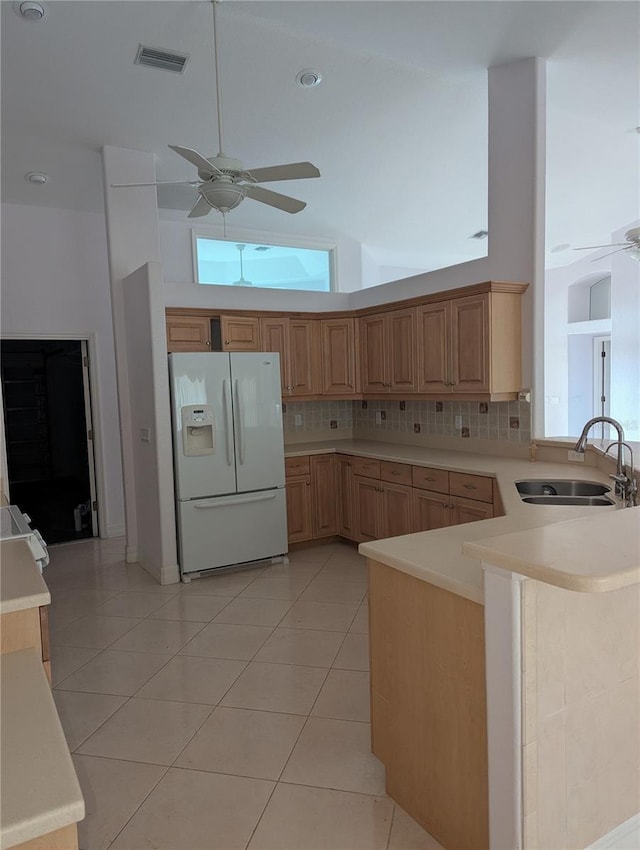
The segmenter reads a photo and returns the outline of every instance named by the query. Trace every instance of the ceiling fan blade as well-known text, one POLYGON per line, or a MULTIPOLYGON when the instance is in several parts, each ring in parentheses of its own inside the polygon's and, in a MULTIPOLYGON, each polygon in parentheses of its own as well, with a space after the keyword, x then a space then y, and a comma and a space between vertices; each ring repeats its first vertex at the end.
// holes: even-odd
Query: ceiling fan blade
POLYGON ((600 257, 592 259, 591 262, 595 262, 618 253, 625 251, 628 246, 624 247, 618 249, 600 257))
POLYGON ((199 180, 194 180, 192 181, 160 181, 153 183, 143 183, 121 184, 110 184, 110 188, 135 187, 147 187, 167 185, 198 185, 202 182, 199 180))
POLYGON ((313 165, 309 162, 298 162, 262 168, 248 169, 243 172, 242 177, 257 182, 272 182, 293 179, 302 179, 320 177, 320 171, 313 165))
POLYGON ((210 173, 211 174, 221 174, 222 172, 210 163, 207 159, 197 152, 191 149, 174 145, 169 145, 170 149, 177 153, 188 161, 201 171, 210 173))
POLYGON ((626 246, 630 243, 626 242, 621 243, 610 243, 606 245, 591 246, 577 247, 572 250, 594 250, 602 248, 621 246, 626 246))
POLYGON ((210 212, 212 208, 210 204, 209 204, 204 197, 200 196, 189 213, 188 218, 202 217, 210 212))
POLYGON ((255 200, 277 208, 283 211, 293 214, 298 213, 306 207, 306 203, 282 194, 271 191, 255 185, 245 186, 246 196, 255 200))

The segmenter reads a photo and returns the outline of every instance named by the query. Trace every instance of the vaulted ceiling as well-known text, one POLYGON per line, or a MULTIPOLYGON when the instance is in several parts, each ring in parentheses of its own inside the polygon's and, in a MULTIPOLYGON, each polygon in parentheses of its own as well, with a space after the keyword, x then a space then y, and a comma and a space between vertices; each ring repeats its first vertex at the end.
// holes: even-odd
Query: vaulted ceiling
MULTIPOLYGON (((228 0, 218 6, 225 152, 254 167, 309 159, 320 168, 322 179, 287 182, 285 191, 308 202, 307 208, 295 217, 247 200, 228 216, 235 228, 330 239, 338 237, 359 241, 375 263, 417 271, 432 269, 484 255, 485 244, 469 237, 487 226, 487 66, 535 55, 548 59, 547 244, 598 244, 638 215, 639 5, 632 2, 470 2, 384 1, 284 2, 228 0), (324 81, 315 89, 301 89, 295 75, 305 67, 320 70, 324 81)), ((42 0, 47 13, 41 22, 24 21, 9 0, 2 1, 2 200, 83 209, 102 209, 101 145, 108 144, 154 152, 159 180, 194 179, 194 170, 166 147, 170 143, 194 148, 209 156, 218 152, 210 2, 140 0, 42 0), (183 76, 133 64, 139 43, 191 54, 183 76), (28 184, 22 175, 35 169, 47 172, 51 178, 44 188, 28 184)), ((193 187, 177 186, 158 191, 160 207, 187 211, 196 197, 193 187)))

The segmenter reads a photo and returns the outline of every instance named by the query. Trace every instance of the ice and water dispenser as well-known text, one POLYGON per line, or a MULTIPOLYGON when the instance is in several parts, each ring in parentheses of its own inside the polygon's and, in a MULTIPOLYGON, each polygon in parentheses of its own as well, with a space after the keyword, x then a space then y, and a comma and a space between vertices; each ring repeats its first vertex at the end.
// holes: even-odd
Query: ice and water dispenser
POLYGON ((215 448, 214 414, 212 405, 186 405, 181 408, 182 438, 183 442, 183 454, 188 457, 214 454, 215 448))

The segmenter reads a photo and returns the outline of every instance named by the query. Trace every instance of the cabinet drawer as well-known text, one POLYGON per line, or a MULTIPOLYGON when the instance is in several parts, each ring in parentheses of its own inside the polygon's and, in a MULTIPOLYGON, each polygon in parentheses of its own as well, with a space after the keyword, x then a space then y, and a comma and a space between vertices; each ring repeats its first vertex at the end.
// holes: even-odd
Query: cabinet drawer
POLYGON ((352 459, 353 474, 371 478, 380 479, 380 461, 368 458, 356 457, 355 455, 352 459))
POLYGON ((412 481, 412 471, 411 465, 399 463, 382 461, 380 464, 380 476, 382 480, 392 483, 411 485, 412 481))
POLYGON ((412 483, 414 487, 427 490, 443 493, 449 493, 449 472, 445 470, 433 468, 412 466, 412 483))
POLYGON ((302 456, 298 457, 291 457, 285 458, 285 476, 288 477, 300 475, 308 475, 310 472, 310 461, 309 456, 302 456))
POLYGON ((450 482, 450 494, 465 498, 488 502, 493 502, 493 479, 488 477, 475 475, 451 472, 449 476, 450 482))

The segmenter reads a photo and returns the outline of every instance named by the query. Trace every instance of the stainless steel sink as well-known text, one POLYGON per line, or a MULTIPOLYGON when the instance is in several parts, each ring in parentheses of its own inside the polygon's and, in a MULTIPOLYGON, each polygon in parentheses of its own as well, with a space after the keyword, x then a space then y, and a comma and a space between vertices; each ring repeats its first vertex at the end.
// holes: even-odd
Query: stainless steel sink
POLYGON ((517 489, 524 501, 531 501, 523 497, 528 496, 555 497, 575 497, 603 496, 611 491, 610 487, 603 483, 580 480, 564 479, 549 480, 545 479, 515 481, 517 489))
POLYGON ((594 506, 610 506, 615 503, 604 496, 585 496, 543 495, 535 496, 522 496, 522 501, 530 504, 545 505, 571 505, 594 506))

